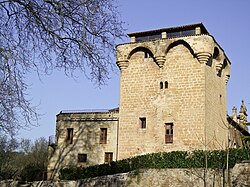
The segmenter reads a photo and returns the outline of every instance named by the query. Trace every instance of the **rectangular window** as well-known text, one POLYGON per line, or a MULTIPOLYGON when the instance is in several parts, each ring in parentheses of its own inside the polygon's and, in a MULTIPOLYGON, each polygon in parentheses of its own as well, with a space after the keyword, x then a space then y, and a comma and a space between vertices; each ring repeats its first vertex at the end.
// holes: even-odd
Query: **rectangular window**
POLYGON ((173 143, 173 123, 166 123, 165 126, 165 143, 168 144, 169 143, 173 143))
POLYGON ((87 154, 78 154, 78 162, 81 163, 86 163, 87 161, 87 154))
POLYGON ((107 128, 101 128, 100 131, 100 144, 107 144, 107 128))
POLYGON ((139 118, 140 120, 140 127, 142 128, 146 128, 146 118, 144 117, 139 118))
POLYGON ((67 128, 67 134, 66 143, 68 144, 72 144, 73 142, 73 128, 67 128))
POLYGON ((167 33, 167 37, 170 38, 179 37, 186 36, 195 35, 195 30, 193 29, 191 30, 181 31, 171 32, 167 33))
POLYGON ((107 163, 111 163, 113 160, 113 153, 111 152, 105 152, 105 156, 104 160, 105 158, 104 162, 107 163))
POLYGON ((137 42, 146 41, 158 39, 161 39, 162 38, 161 34, 154 34, 156 35, 145 36, 137 37, 136 40, 137 42))

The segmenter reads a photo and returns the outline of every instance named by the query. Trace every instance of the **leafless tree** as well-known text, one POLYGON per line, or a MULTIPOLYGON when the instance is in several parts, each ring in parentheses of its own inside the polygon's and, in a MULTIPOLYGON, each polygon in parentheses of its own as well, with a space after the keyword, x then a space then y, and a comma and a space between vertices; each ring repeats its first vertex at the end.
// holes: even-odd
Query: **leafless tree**
POLYGON ((114 53, 115 40, 124 36, 124 29, 114 0, 0 0, 0 100, 0 130, 12 134, 18 129, 29 125, 37 119, 36 107, 33 107, 28 97, 27 92, 28 87, 26 77, 29 72, 35 71, 39 74, 50 74, 54 69, 64 70, 66 75, 73 76, 75 71, 82 71, 88 79, 99 85, 103 85, 109 76, 109 70, 113 67, 112 57, 114 53))
POLYGON ((22 177, 25 179, 34 180, 36 179, 41 180, 45 178, 45 174, 47 170, 48 154, 48 143, 46 139, 42 137, 37 139, 33 142, 28 139, 23 139, 20 141, 18 141, 14 138, 7 137, 6 135, 0 135, 0 179, 10 179, 22 177))
POLYGON ((8 137, 0 134, 0 180, 11 177, 15 174, 15 168, 14 170, 10 163, 14 158, 15 157, 14 152, 18 147, 18 141, 14 138, 9 139, 8 137))

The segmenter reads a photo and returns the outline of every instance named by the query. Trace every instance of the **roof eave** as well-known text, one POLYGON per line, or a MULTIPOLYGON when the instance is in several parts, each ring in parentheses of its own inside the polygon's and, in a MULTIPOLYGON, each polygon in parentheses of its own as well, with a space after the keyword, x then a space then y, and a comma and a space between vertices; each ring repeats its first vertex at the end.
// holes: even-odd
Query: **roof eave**
POLYGON ((209 33, 205 27, 202 22, 199 23, 186 25, 174 27, 164 28, 154 30, 150 30, 141 32, 135 32, 126 34, 130 37, 136 36, 135 37, 139 36, 143 36, 155 34, 159 34, 163 32, 176 31, 186 30, 186 29, 190 28, 201 27, 201 29, 203 32, 203 34, 209 34, 209 33))
POLYGON ((250 133, 242 127, 241 126, 241 125, 236 122, 229 116, 227 116, 227 119, 230 125, 231 125, 241 132, 244 136, 246 136, 250 137, 250 133))

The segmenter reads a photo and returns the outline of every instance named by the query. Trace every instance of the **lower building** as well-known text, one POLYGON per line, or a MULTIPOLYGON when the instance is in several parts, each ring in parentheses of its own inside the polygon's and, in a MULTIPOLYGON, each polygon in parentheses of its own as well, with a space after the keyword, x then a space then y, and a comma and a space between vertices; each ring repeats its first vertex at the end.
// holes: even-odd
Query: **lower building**
POLYGON ((61 168, 67 166, 77 166, 82 167, 99 164, 108 163, 117 160, 117 156, 118 150, 117 143, 119 123, 118 117, 119 115, 118 110, 113 110, 106 111, 84 112, 76 111, 72 112, 66 111, 62 111, 57 115, 56 122, 56 138, 50 136, 49 147, 49 154, 48 175, 48 179, 52 179, 57 178, 61 168))

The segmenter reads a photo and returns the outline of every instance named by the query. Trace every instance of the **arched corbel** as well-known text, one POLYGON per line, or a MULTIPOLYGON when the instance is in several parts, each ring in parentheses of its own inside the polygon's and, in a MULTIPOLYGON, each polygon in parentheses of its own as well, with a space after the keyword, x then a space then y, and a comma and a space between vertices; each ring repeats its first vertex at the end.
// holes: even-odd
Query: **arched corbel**
POLYGON ((223 61, 217 61, 216 65, 215 63, 217 73, 219 73, 220 69, 221 70, 223 66, 223 61))
POLYGON ((230 75, 226 75, 225 78, 225 82, 227 86, 228 80, 229 82, 230 75))
POLYGON ((116 63, 118 66, 120 70, 121 71, 122 71, 128 67, 128 60, 127 59, 123 59, 121 60, 117 60, 116 63))
POLYGON ((230 77, 230 64, 226 59, 226 63, 224 71, 225 80, 226 86, 228 82, 230 77))
POLYGON ((165 62, 165 56, 156 56, 155 58, 156 62, 160 68, 162 68, 165 62))
POLYGON ((212 56, 211 53, 207 52, 199 52, 201 53, 197 53, 196 56, 196 57, 201 64, 205 64, 209 61, 212 56))

